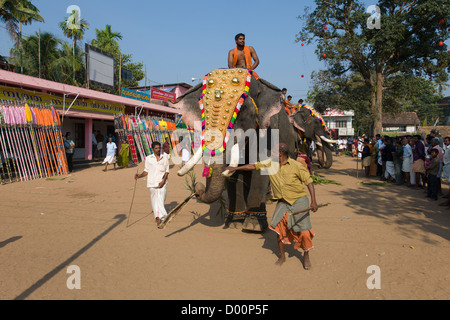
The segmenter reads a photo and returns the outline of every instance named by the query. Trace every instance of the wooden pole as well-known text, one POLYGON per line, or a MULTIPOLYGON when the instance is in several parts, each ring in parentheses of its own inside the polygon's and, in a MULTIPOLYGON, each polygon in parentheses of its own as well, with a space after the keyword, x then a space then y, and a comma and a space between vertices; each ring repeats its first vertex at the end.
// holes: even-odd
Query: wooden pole
POLYGON ((175 208, 170 211, 164 220, 159 226, 158 228, 163 229, 165 226, 167 224, 178 214, 180 209, 191 199, 196 196, 195 192, 189 196, 182 202, 175 207, 175 208))
POLYGON ((40 28, 39 26, 38 39, 38 62, 39 66, 38 77, 41 78, 41 33, 40 28))
MULTIPOLYGON (((312 208, 308 208, 297 212, 295 212, 288 215, 291 216, 306 212, 312 210, 312 208)), ((329 205, 329 203, 324 203, 326 204, 322 204, 318 205, 318 208, 324 207, 329 205)))

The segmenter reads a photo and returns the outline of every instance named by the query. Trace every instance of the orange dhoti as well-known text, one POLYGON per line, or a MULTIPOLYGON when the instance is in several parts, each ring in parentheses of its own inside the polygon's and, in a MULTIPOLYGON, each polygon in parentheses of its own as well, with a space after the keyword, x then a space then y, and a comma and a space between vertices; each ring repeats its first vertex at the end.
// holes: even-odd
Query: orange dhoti
POLYGON ((294 249, 302 249, 306 251, 313 249, 313 245, 312 240, 314 236, 314 232, 312 230, 310 221, 309 212, 304 213, 292 216, 290 214, 309 208, 309 202, 307 196, 300 198, 291 205, 284 201, 279 201, 276 208, 271 222, 269 228, 277 233, 280 240, 285 244, 290 244, 294 243, 294 249))

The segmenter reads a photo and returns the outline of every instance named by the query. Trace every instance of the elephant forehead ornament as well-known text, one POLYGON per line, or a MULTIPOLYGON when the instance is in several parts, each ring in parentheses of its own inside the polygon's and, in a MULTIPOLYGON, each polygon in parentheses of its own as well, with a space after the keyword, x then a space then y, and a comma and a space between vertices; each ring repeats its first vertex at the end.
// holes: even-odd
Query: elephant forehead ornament
MULTIPOLYGON (((252 74, 252 70, 242 69, 217 69, 211 72, 204 77, 202 91, 199 101, 202 119, 202 150, 212 156, 224 152, 230 135, 230 131, 233 127, 240 110, 244 102, 248 95, 252 74)), ((206 166, 202 176, 209 177, 212 173, 210 167, 206 166)))

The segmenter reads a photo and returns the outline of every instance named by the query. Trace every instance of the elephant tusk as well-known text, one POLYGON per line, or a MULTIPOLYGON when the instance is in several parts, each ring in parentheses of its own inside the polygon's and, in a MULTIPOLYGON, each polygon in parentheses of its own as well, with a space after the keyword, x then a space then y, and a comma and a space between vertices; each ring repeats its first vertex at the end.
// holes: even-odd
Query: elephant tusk
POLYGON ((322 147, 323 146, 321 142, 317 141, 315 142, 317 146, 322 147))
POLYGON ((329 143, 336 143, 339 141, 335 140, 329 139, 323 136, 320 136, 320 138, 324 141, 325 141, 329 143))
MULTIPOLYGON (((229 166, 233 167, 237 167, 239 164, 239 146, 240 145, 236 144, 232 147, 231 151, 230 164, 229 166)), ((226 170, 221 174, 226 177, 229 177, 233 174, 228 171, 230 170, 226 170)))
POLYGON ((194 167, 194 165, 198 163, 201 160, 203 153, 201 146, 194 155, 186 164, 186 165, 181 168, 178 172, 178 176, 183 176, 194 167))

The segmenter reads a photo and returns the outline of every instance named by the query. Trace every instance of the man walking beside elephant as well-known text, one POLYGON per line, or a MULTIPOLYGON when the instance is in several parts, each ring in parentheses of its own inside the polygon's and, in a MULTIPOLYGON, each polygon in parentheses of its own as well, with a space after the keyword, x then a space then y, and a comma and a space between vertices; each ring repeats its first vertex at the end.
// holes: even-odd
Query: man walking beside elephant
POLYGON ((278 244, 280 252, 280 257, 275 264, 282 265, 285 261, 285 256, 284 245, 295 242, 294 248, 304 250, 304 268, 308 270, 312 266, 309 257, 309 252, 313 247, 312 239, 314 236, 311 225, 309 211, 295 215, 291 214, 307 209, 311 208, 315 213, 318 209, 313 181, 307 169, 301 164, 293 159, 289 158, 289 152, 288 147, 283 143, 279 143, 279 149, 278 160, 275 162, 276 155, 272 154, 272 159, 254 164, 249 164, 238 167, 230 167, 226 168, 232 172, 238 170, 246 171, 259 170, 268 171, 274 198, 278 201, 269 227, 278 234, 278 244), (305 190, 303 184, 307 186, 311 199, 310 204, 305 190))

